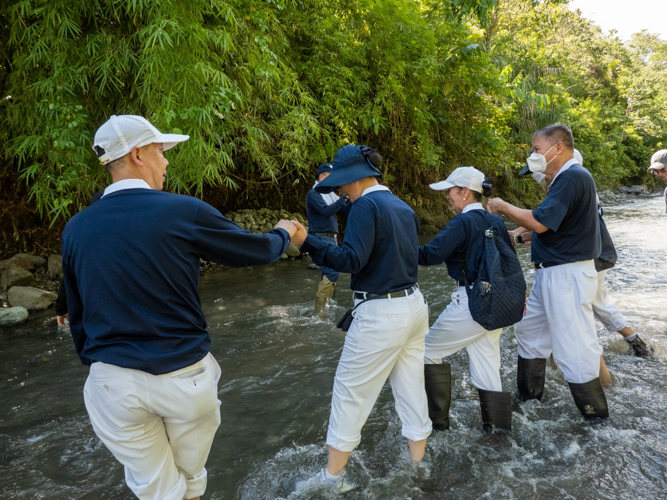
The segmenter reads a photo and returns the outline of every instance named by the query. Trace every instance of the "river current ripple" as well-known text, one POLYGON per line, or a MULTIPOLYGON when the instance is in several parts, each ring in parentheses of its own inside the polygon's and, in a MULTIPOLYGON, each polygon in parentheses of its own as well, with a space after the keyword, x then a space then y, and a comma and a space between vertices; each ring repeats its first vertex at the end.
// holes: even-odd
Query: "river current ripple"
MULTIPOLYGON (((663 198, 643 198, 631 203, 606 207, 606 221, 619 253, 619 263, 608 275, 611 298, 637 331, 657 352, 649 360, 632 357, 622 337, 599 326, 599 337, 615 385, 607 391, 611 419, 601 425, 584 424, 561 373, 548 369, 544 400, 524 403, 523 414, 513 413, 513 432, 502 437, 482 434, 477 390, 471 385, 466 350, 451 357, 453 377, 452 430, 432 435, 426 452, 432 478, 424 480, 414 476, 389 387, 385 387, 363 431, 361 444, 351 457, 347 478, 359 487, 343 496, 350 499, 652 499, 667 498, 667 310, 663 294, 667 283, 666 220, 663 198)), ((345 337, 333 325, 351 303, 348 276, 341 276, 336 299, 328 308, 331 320, 314 319, 310 314, 319 273, 308 269, 305 262, 291 261, 256 269, 230 270, 201 277, 200 292, 213 343, 213 353, 223 369, 219 386, 222 420, 207 464, 209 483, 205 499, 306 499, 337 498, 323 488, 296 493, 296 483, 314 475, 326 462, 325 438, 334 373, 345 337)), ((88 369, 80 364, 68 333, 58 332, 51 311, 33 317, 26 325, 0 331, 0 497, 15 499, 129 499, 134 497, 124 484, 122 468, 94 435, 81 396, 88 369)), ((420 268, 420 287, 430 302, 432 322, 448 303, 454 285, 443 266, 420 268)), ((511 327, 501 337, 503 387, 511 392, 516 388, 516 342, 511 327)), ((519 251, 529 284, 534 280, 527 248, 519 251)))

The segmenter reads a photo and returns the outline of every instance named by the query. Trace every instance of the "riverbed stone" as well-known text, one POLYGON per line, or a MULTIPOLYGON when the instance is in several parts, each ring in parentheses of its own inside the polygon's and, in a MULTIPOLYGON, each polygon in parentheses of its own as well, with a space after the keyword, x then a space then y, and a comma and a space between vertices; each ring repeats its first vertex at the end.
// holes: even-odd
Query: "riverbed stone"
POLYGON ((633 185, 628 189, 628 193, 636 195, 641 195, 646 194, 648 190, 646 185, 633 185))
POLYGON ((8 295, 10 305, 14 307, 23 307, 29 310, 40 310, 49 308, 57 299, 57 294, 29 286, 15 286, 11 288, 10 287, 8 295))
POLYGON ((31 271, 39 267, 43 267, 47 265, 47 261, 41 257, 29 254, 16 254, 11 259, 15 266, 22 268, 26 270, 31 271))
POLYGON ((2 272, 0 283, 3 291, 6 291, 13 287, 20 286, 31 286, 35 284, 35 279, 32 273, 20 267, 10 267, 2 272))
POLYGON ((289 258, 289 257, 285 252, 280 258, 280 260, 288 260, 289 258))
POLYGON ((17 306, 19 307, 0 308, 0 326, 6 327, 19 325, 25 322, 28 318, 29 314, 27 309, 23 307, 17 306))
POLYGON ((61 278, 63 274, 62 271, 62 256, 60 255, 53 254, 49 256, 48 263, 48 270, 49 276, 52 280, 61 278))
POLYGON ((286 250, 286 254, 290 257, 294 258, 299 257, 301 253, 299 247, 295 246, 297 245, 290 244, 286 250))

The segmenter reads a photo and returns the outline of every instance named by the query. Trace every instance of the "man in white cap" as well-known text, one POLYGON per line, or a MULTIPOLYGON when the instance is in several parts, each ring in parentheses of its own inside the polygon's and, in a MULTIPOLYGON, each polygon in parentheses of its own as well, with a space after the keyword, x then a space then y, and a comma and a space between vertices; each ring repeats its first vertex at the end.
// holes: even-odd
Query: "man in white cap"
POLYGON ((162 192, 168 163, 162 152, 190 138, 186 135, 162 134, 142 116, 112 116, 96 133, 93 148, 114 181, 98 202, 71 218, 63 233, 63 271, 71 333, 80 360, 91 368, 84 389, 84 400, 94 431, 124 467, 127 484, 138 498, 178 500, 198 498, 205 491, 207 479, 205 465, 220 418, 217 391, 220 368, 210 352, 211 343, 197 290, 201 258, 234 267, 264 264, 278 260, 290 243, 302 244, 293 223, 281 220, 272 231, 262 236, 242 230, 212 207, 196 198, 162 192))
POLYGON ((567 382, 577 406, 586 419, 608 417, 607 401, 600 380, 600 358, 602 350, 598 342, 592 307, 596 294, 598 282, 594 261, 601 253, 600 225, 596 199, 596 186, 590 173, 578 163, 574 156, 574 141, 571 130, 565 125, 558 123, 539 130, 533 135, 532 152, 527 162, 532 172, 544 173, 547 182, 551 185, 545 200, 534 210, 520 209, 500 199, 489 199, 487 207, 492 213, 503 214, 519 225, 535 233, 532 239, 531 251, 535 274, 535 281, 527 302, 525 317, 515 328, 519 354, 517 380, 519 396, 522 400, 541 399, 544 386, 546 361, 552 353, 567 382))
MULTIPOLYGON (((663 149, 658 151, 652 156, 650 165, 647 171, 655 175, 667 183, 667 149, 663 149)), ((666 204, 666 213, 667 211, 667 187, 664 192, 666 204)))

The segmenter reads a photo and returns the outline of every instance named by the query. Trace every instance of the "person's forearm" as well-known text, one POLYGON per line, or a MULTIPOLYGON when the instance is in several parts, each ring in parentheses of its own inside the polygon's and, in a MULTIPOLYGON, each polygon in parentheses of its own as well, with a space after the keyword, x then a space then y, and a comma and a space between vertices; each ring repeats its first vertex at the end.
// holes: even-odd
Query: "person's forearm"
POLYGON ((515 223, 522 227, 526 231, 532 231, 540 233, 544 232, 549 229, 537 221, 532 214, 532 211, 527 209, 521 209, 506 202, 505 201, 499 211, 511 219, 515 223))

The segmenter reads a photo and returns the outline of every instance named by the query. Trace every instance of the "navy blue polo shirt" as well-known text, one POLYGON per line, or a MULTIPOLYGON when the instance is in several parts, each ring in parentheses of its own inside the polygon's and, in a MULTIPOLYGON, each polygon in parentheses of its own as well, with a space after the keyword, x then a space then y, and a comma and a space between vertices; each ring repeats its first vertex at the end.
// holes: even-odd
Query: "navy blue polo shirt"
POLYGON ((513 246, 505 225, 501 217, 485 211, 481 204, 474 204, 475 208, 455 216, 429 243, 419 249, 419 264, 423 266, 439 265, 445 261, 449 276, 458 281, 463 282, 463 275, 461 271, 462 262, 465 261, 469 285, 476 281, 483 257, 484 231, 491 227, 496 227, 501 238, 514 250, 513 246))
POLYGON ((202 259, 234 267, 257 265, 277 261, 289 245, 290 235, 280 228, 262 236, 243 230, 209 205, 196 198, 146 189, 127 189, 111 193, 73 217, 63 232, 63 270, 72 338, 81 361, 86 365, 99 361, 158 375, 189 366, 202 359, 210 350, 210 340, 197 289, 202 259))
POLYGON ((532 261, 538 263, 551 263, 562 264, 596 259, 600 255, 601 245, 599 214, 597 210, 596 187, 591 174, 579 164, 574 164, 565 170, 560 172, 553 181, 544 200, 532 213, 536 220, 549 229, 543 233, 534 233, 531 248, 532 261))
POLYGON ((321 194, 312 189, 307 193, 306 200, 306 208, 308 223, 308 230, 312 233, 325 233, 338 234, 338 227, 336 213, 348 214, 351 207, 351 203, 345 203, 346 198, 342 197, 332 204, 328 205, 321 194))
POLYGON ((338 272, 351 273, 351 290, 380 294, 384 294, 405 289, 416 284, 418 276, 418 239, 419 221, 413 210, 406 204, 387 190, 374 190, 365 194, 354 202, 349 214, 343 244, 340 248, 321 241, 310 234, 301 248, 309 253, 316 264, 331 268, 338 272))

